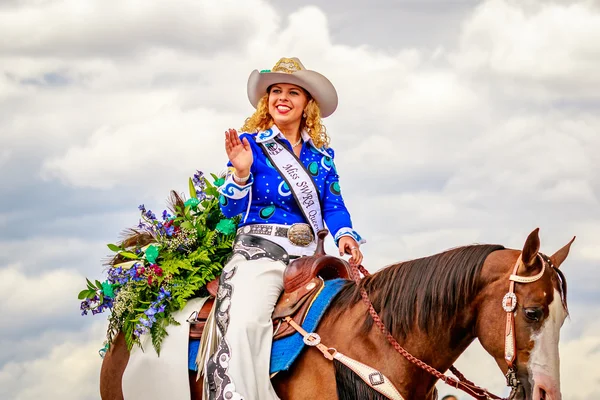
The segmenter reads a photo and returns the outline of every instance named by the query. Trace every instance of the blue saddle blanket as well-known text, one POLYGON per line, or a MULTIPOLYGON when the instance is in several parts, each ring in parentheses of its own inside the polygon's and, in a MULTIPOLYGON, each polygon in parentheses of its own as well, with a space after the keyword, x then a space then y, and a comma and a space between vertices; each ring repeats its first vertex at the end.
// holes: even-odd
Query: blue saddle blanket
MULTIPOLYGON (((271 354, 270 369, 271 374, 289 369, 305 347, 302 336, 297 332, 291 335, 273 342, 271 354)), ((347 281, 343 279, 326 280, 324 287, 310 308, 302 325, 303 329, 309 332, 314 332, 319 322, 335 296, 336 296, 347 281)), ((191 370, 197 371, 197 367, 195 361, 197 357, 200 341, 198 340, 190 340, 189 344, 188 367, 191 370)))

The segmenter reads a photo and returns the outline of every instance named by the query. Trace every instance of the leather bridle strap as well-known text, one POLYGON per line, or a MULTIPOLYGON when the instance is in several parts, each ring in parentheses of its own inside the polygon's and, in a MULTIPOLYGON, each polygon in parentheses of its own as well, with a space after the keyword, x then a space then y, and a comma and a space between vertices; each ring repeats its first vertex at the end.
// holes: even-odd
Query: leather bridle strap
POLYGON ((315 347, 320 350, 325 357, 331 361, 336 360, 343 364, 356 374, 370 387, 374 390, 380 393, 391 400, 405 400, 389 379, 379 371, 369 366, 347 356, 339 352, 334 348, 329 348, 321 343, 321 337, 316 333, 313 332, 309 333, 288 316, 283 319, 303 336, 303 340, 306 345, 315 347))
MULTIPOLYGON (((513 271, 509 278, 510 282, 509 286, 509 290, 503 299, 502 306, 507 314, 505 333, 505 360, 509 368, 509 372, 515 370, 516 348, 515 326, 514 311, 516 310, 517 302, 517 298, 515 292, 515 283, 531 283, 537 281, 544 275, 546 264, 543 257, 538 252, 537 257, 542 261, 542 269, 537 275, 529 277, 522 277, 517 275, 519 267, 524 264, 520 255, 517 260, 513 269, 513 271)), ((513 386, 510 382, 509 385, 513 386)))

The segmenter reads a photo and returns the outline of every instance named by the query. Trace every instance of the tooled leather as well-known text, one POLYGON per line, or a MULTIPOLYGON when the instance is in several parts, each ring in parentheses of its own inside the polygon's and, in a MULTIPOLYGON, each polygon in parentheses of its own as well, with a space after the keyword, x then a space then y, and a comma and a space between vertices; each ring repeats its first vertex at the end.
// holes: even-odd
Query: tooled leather
MULTIPOLYGON (((282 319, 286 316, 290 316, 297 324, 302 325, 309 309, 312 304, 315 297, 320 292, 324 285, 324 281, 319 278, 314 278, 315 287, 305 293, 298 305, 290 308, 283 306, 280 307, 280 314, 283 317, 277 317, 273 316, 274 332, 273 341, 290 335, 296 333, 296 331, 292 326, 282 319), (294 311, 287 313, 286 310, 294 311)), ((281 304, 281 297, 277 304, 281 304)))
POLYGON ((326 280, 335 278, 350 279, 351 274, 349 264, 344 260, 333 256, 323 255, 314 255, 316 256, 304 257, 292 261, 286 268, 284 272, 284 292, 291 293, 308 284, 314 277, 319 276, 326 280))
MULTIPOLYGON (((308 284, 300 288, 296 292, 290 293, 283 293, 280 297, 273 313, 273 330, 275 334, 274 339, 283 338, 296 332, 289 324, 281 319, 289 315, 297 323, 301 325, 309 309, 313 299, 320 291, 324 285, 324 280, 316 277, 308 283, 314 283, 314 287, 307 289, 308 284)), ((214 298, 209 298, 204 304, 198 313, 197 322, 190 324, 189 339, 200 339, 210 312, 214 302, 214 298)))

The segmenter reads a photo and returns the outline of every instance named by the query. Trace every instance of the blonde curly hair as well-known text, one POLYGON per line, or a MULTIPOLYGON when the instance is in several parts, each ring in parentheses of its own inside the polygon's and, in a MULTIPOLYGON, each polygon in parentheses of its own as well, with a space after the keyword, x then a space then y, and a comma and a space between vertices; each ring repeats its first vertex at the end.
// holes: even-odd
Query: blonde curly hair
MULTIPOLYGON (((324 147, 328 147, 330 140, 325 127, 322 123, 320 109, 315 99, 306 92, 309 100, 304 110, 306 117, 302 117, 300 125, 300 131, 306 129, 310 136, 315 146, 319 148, 324 147)), ((257 105, 256 110, 253 115, 246 119, 241 131, 252 133, 263 131, 273 126, 274 121, 268 110, 268 101, 269 93, 266 93, 259 101, 257 105)))

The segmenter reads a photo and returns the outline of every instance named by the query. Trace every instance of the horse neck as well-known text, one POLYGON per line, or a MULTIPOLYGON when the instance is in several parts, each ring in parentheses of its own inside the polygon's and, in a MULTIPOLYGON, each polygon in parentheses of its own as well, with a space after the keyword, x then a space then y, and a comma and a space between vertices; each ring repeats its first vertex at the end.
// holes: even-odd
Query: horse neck
MULTIPOLYGON (((474 327, 476 322, 474 305, 458 308, 451 321, 446 323, 436 324, 435 329, 427 329, 420 325, 418 311, 411 321, 405 321, 401 318, 391 318, 391 330, 396 341, 412 355, 441 371, 447 370, 475 339, 474 327), (407 332, 404 336, 401 332, 407 332)), ((402 313, 411 304, 405 304, 407 297, 401 292, 406 289, 399 285, 394 287, 393 291, 380 294, 394 300, 390 303, 392 308, 402 313)), ((379 340, 385 342, 386 346, 393 350, 381 332, 376 323, 370 333, 375 333, 379 340)), ((376 282, 381 279, 389 279, 379 274, 373 274, 374 287, 381 287, 376 282)), ((377 298, 380 293, 375 289, 368 297, 377 298)), ((453 292, 458 289, 454 287, 447 287, 448 292, 453 292)), ((426 376, 429 373, 416 368, 426 376)), ((393 351, 396 358, 400 355, 397 351, 393 351)), ((476 292, 472 298, 476 299, 476 292)))
MULTIPOLYGON (((437 378, 409 361, 392 347, 377 326, 373 326, 367 333, 362 325, 365 319, 366 305, 359 303, 344 313, 337 326, 331 326, 332 331, 322 333, 326 337, 333 334, 336 339, 336 344, 341 352, 374 368, 383 373, 401 393, 405 400, 435 400, 435 386, 437 382, 437 378)), ((440 371, 446 371, 466 348, 473 339, 472 333, 462 330, 466 333, 458 345, 450 346, 452 335, 459 336, 459 330, 455 329, 451 330, 440 329, 440 333, 433 335, 428 335, 420 330, 415 330, 404 338, 396 337, 399 344, 415 357, 440 371)))
MULTIPOLYGON (((495 245, 473 245, 454 249, 428 257, 390 266, 364 279, 359 286, 365 289, 373 305, 387 328, 400 345, 415 357, 440 371, 446 371, 474 339, 476 330, 477 299, 483 292, 486 284, 481 275, 488 256, 504 247, 495 245)), ((410 393, 410 398, 430 399, 437 379, 395 351, 367 314, 366 306, 361 300, 361 296, 355 285, 349 284, 336 299, 332 321, 331 333, 336 334, 340 341, 340 348, 357 356, 357 360, 370 362, 406 393, 410 393)))

